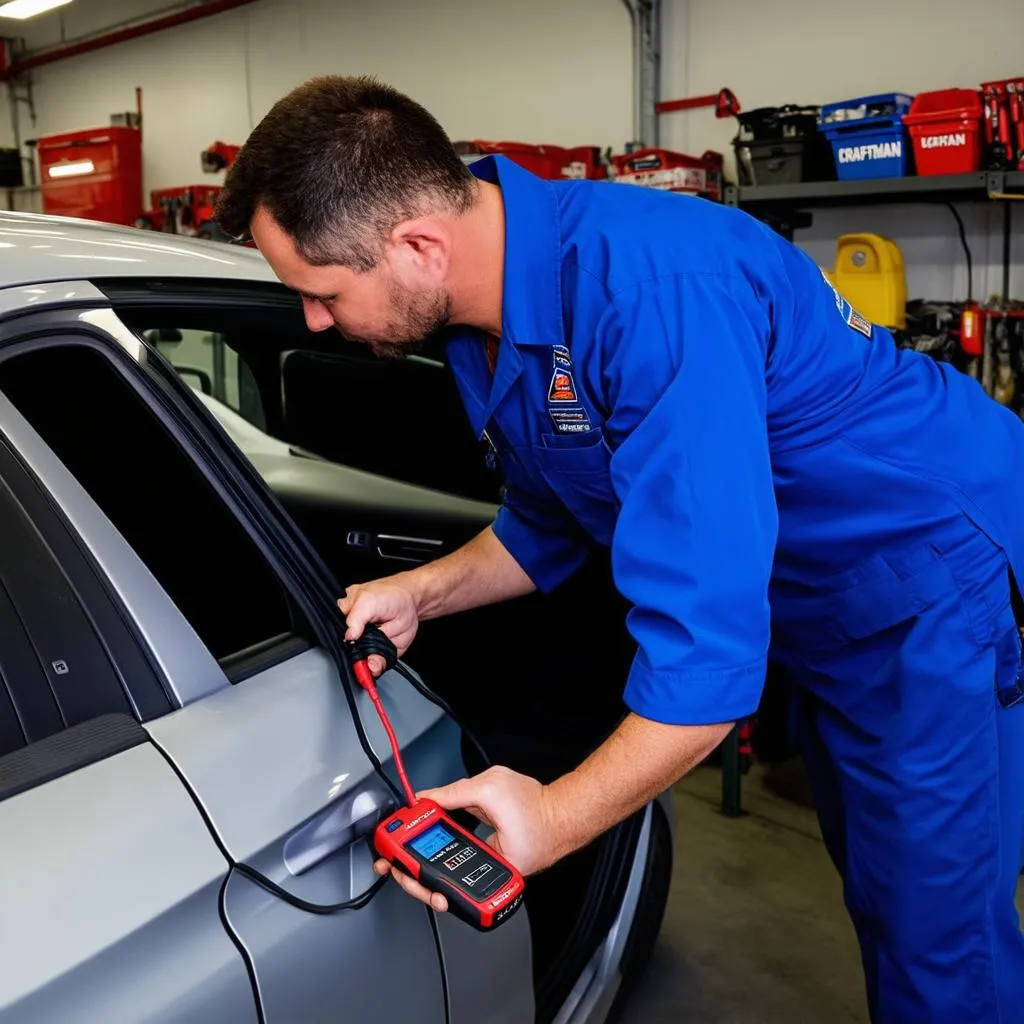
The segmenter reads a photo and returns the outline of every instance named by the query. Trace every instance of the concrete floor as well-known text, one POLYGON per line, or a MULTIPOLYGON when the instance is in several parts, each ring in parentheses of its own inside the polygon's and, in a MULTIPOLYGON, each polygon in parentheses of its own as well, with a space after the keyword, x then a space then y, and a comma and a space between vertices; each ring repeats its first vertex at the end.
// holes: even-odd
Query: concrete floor
MULTIPOLYGON (((712 767, 700 767, 676 788, 678 822, 673 885, 663 927, 647 971, 625 1012, 622 1024, 790 1024, 794 1021, 826 1021, 837 1024, 868 1021, 856 938, 842 903, 840 882, 824 848, 812 808, 780 797, 765 785, 764 769, 756 765, 744 780, 744 817, 728 820, 718 812, 721 774, 712 767)), ((1024 883, 1018 889, 1018 906, 1024 914, 1024 883)))

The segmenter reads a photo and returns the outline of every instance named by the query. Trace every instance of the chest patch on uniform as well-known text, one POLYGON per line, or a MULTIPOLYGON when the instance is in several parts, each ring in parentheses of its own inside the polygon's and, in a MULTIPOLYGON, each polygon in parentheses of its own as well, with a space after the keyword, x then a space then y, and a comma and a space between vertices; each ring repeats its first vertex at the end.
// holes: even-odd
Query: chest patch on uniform
POLYGON ((873 335, 873 327, 870 322, 853 308, 852 304, 846 300, 822 271, 822 277, 831 290, 833 294, 837 310, 849 327, 870 340, 873 335))
POLYGON ((572 369, 572 362, 568 348, 564 346, 553 346, 553 360, 555 369, 572 369))
POLYGON ((571 372, 566 369, 556 368, 552 377, 548 397, 549 403, 578 403, 578 398, 575 383, 571 372))
POLYGON ((550 408, 549 412, 555 432, 561 434, 572 434, 589 432, 591 425, 587 411, 580 406, 570 408, 550 408))

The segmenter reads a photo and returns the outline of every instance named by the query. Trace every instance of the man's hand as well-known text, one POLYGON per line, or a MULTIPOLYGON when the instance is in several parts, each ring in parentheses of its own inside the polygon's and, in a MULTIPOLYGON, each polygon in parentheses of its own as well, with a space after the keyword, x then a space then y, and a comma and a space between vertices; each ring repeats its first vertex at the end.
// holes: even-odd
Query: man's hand
MULTIPOLYGON (((385 579, 354 585, 346 589, 345 597, 338 601, 338 606, 346 618, 347 628, 345 639, 350 642, 359 639, 368 623, 376 624, 396 646, 399 657, 403 656, 415 638, 419 622, 419 617, 415 598, 410 590, 401 585, 397 578, 385 579)), ((377 677, 384 671, 385 665, 384 659, 377 655, 371 655, 368 659, 368 665, 372 674, 377 677)))
MULTIPOLYGON (((421 793, 447 809, 465 808, 496 831, 486 839, 525 876, 544 870, 561 858, 581 848, 650 801, 702 761, 728 735, 732 722, 690 726, 655 722, 630 713, 609 738, 576 769, 544 787, 536 780, 496 766, 477 776, 421 793)), ((375 872, 384 876, 389 870, 406 891, 439 911, 447 909, 447 899, 428 890, 383 859, 375 862, 375 872)))
MULTIPOLYGON (((536 780, 503 767, 493 767, 478 775, 457 781, 447 786, 421 792, 416 796, 432 799, 444 809, 464 809, 495 830, 485 840, 525 876, 539 872, 554 863, 562 854, 548 805, 547 789, 536 780)), ((406 892, 439 911, 448 910, 447 900, 442 894, 432 892, 386 860, 377 860, 374 870, 380 875, 391 873, 406 892)))

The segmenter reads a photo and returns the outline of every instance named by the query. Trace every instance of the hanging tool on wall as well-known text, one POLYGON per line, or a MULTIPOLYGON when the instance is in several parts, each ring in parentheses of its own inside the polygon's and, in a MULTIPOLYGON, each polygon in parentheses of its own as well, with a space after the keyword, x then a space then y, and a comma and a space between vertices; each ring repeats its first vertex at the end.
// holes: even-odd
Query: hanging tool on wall
POLYGON ((721 119, 738 115, 741 109, 739 102, 734 93, 726 87, 716 93, 700 96, 658 102, 655 107, 656 112, 660 114, 683 110, 714 107, 716 118, 721 119))

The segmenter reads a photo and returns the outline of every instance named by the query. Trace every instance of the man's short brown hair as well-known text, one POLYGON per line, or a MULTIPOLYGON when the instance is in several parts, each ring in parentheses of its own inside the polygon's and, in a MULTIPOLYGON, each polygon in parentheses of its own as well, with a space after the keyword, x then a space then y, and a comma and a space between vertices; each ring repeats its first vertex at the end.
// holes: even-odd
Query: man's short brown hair
POLYGON ((309 80, 278 101, 249 136, 227 176, 214 212, 220 228, 235 238, 247 237, 254 214, 262 206, 292 238, 300 255, 314 265, 341 265, 365 272, 377 264, 388 232, 401 220, 439 209, 460 213, 473 203, 474 179, 439 123, 428 111, 393 88, 370 77, 324 76, 309 80))

